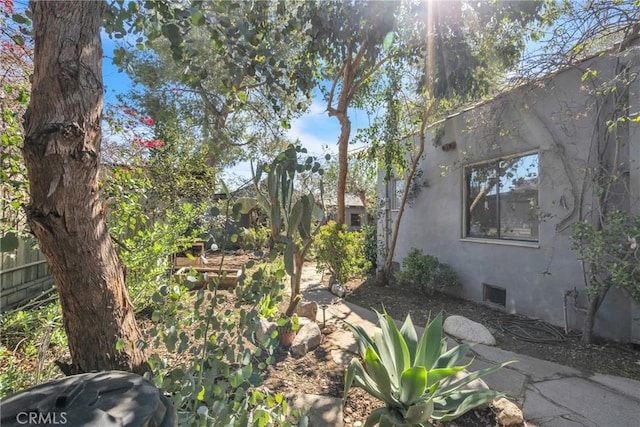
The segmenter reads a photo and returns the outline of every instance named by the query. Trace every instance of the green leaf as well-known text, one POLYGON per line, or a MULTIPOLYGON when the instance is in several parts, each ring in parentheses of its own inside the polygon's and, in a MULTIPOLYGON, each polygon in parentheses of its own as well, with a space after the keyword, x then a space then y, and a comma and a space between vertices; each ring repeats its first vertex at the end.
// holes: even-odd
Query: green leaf
POLYGON ((412 405, 420 399, 425 393, 427 385, 427 370, 422 366, 416 366, 405 370, 401 375, 400 382, 400 400, 404 405, 408 406, 412 405))
POLYGON ((115 347, 116 351, 121 351, 124 347, 124 343, 125 345, 124 339, 121 338, 117 340, 115 347))
POLYGON ((383 364, 382 364, 378 355, 372 347, 368 347, 366 351, 364 359, 367 372, 376 384, 380 392, 385 398, 385 402, 389 403, 394 401, 391 395, 391 384, 388 371, 383 364))
POLYGON ((473 346, 473 343, 463 343, 441 354, 435 364, 435 368, 442 368, 451 367, 455 365, 460 360, 464 358, 468 352, 473 346))
POLYGON ((447 386, 436 390, 433 395, 434 398, 442 396, 446 396, 447 394, 460 389, 464 386, 468 384, 472 381, 483 376, 490 374, 514 362, 515 361, 510 361, 502 364, 490 367, 477 371, 473 372, 459 380, 455 381, 447 386))
POLYGON ((302 219, 304 207, 302 199, 298 199, 295 203, 292 208, 287 229, 287 235, 290 239, 292 237, 292 233, 294 233, 298 228, 302 219))
POLYGON ((294 252, 293 254, 294 247, 294 243, 290 241, 291 242, 288 242, 284 253, 284 257, 285 269, 290 276, 293 276, 294 272, 294 252))
POLYGON ((408 347, 393 318, 386 313, 382 316, 384 320, 379 323, 385 337, 386 344, 390 346, 390 350, 393 352, 394 364, 396 371, 396 377, 399 379, 404 371, 412 365, 410 359, 408 347))
POLYGON ((449 421, 457 418, 469 411, 479 406, 492 401, 504 395, 505 394, 492 390, 469 390, 458 394, 447 400, 447 405, 443 408, 436 408, 432 413, 431 418, 443 421, 449 421))
POLYGON ((391 31, 386 34, 383 40, 382 47, 384 51, 388 50, 391 46, 394 40, 394 33, 391 31))
POLYGON ((406 423, 410 425, 418 425, 427 421, 430 419, 434 410, 434 404, 433 400, 429 399, 429 400, 413 405, 408 408, 406 413, 405 418, 406 423))
POLYGON ((440 368, 429 370, 427 374, 427 387, 429 387, 445 378, 446 378, 466 369, 469 365, 461 366, 446 368, 440 368))
POLYGON ((442 338, 442 313, 439 313, 433 320, 426 325, 425 330, 419 341, 414 366, 424 366, 427 370, 431 370, 440 357, 442 338))
POLYGON ((30 24, 30 20, 23 15, 17 13, 12 15, 12 19, 15 23, 22 24, 30 24))
POLYGON ((201 385, 201 388, 197 396, 197 400, 202 401, 204 399, 205 395, 205 387, 201 385))
POLYGON ((410 314, 407 314, 405 321, 401 327, 400 332, 404 339, 406 343, 408 348, 411 362, 416 360, 416 355, 418 342, 417 333, 413 324, 411 318, 410 314))
POLYGON ((381 418, 383 415, 387 415, 389 412, 388 408, 384 407, 380 408, 378 408, 372 411, 365 421, 364 427, 372 427, 380 423, 381 418))

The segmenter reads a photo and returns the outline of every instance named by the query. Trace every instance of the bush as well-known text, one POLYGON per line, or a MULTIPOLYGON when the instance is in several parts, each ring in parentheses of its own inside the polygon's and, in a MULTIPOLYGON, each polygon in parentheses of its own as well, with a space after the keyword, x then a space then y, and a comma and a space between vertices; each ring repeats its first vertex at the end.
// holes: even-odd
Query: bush
POLYGON ((395 273, 395 278, 400 285, 419 286, 422 291, 431 296, 435 290, 453 286, 461 286, 460 280, 456 272, 448 265, 440 262, 437 257, 423 254, 420 249, 412 248, 402 262, 403 269, 395 273))
POLYGON ((333 278, 343 283, 352 277, 362 275, 370 269, 370 262, 361 255, 364 253, 364 237, 362 233, 356 231, 352 232, 348 231, 346 225, 332 221, 321 227, 315 239, 315 243, 317 264, 318 272, 328 268, 333 278))
POLYGON ((42 306, 38 306, 39 302, 35 301, 19 309, 4 313, 0 317, 0 398, 23 389, 54 379, 60 375, 58 368, 50 362, 51 358, 64 358, 68 352, 66 336, 62 324, 62 311, 56 293, 52 291, 42 306))
POLYGON ((358 346, 359 358, 353 358, 346 371, 344 394, 345 401, 353 381, 369 394, 383 402, 387 406, 373 410, 365 422, 365 426, 412 426, 431 425, 430 420, 447 421, 452 420, 481 405, 501 396, 501 392, 466 387, 471 381, 496 371, 510 362, 464 375, 464 371, 469 365, 455 365, 462 361, 472 344, 466 343, 447 350, 446 338, 442 335, 442 313, 426 325, 423 335, 419 338, 409 315, 399 331, 393 319, 385 313, 377 315, 379 326, 372 337, 362 327, 350 325, 358 346))
POLYGON ((361 232, 364 237, 364 254, 365 258, 370 264, 370 268, 369 272, 372 272, 376 270, 377 266, 378 249, 377 242, 377 227, 374 225, 366 225, 361 228, 361 232))

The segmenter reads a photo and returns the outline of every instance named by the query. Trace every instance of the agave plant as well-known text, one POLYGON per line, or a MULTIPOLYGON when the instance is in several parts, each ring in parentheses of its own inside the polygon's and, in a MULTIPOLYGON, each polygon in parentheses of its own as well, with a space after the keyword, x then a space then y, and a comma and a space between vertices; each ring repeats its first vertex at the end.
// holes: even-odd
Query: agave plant
POLYGON ((422 336, 419 339, 409 314, 400 330, 392 318, 385 312, 378 315, 379 327, 371 337, 361 326, 350 325, 357 342, 360 357, 354 357, 346 371, 345 377, 344 400, 353 382, 386 405, 373 411, 366 420, 364 427, 375 426, 431 426, 430 420, 445 421, 455 419, 468 411, 503 395, 499 392, 491 390, 481 390, 465 387, 472 381, 497 370, 511 362, 474 372, 462 377, 455 376, 471 364, 455 366, 467 353, 473 345, 465 343, 448 350, 446 340, 442 332, 442 312, 428 323, 422 336))

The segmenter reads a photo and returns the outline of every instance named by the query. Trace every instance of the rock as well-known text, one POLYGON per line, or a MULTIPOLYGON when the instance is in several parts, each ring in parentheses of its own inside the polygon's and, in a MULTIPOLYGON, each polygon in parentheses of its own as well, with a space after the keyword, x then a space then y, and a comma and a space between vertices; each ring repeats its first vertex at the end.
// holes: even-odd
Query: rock
POLYGON ((299 317, 305 317, 314 321, 316 320, 318 309, 319 307, 317 302, 313 301, 301 301, 298 305, 296 311, 299 317))
POLYGON ((462 316, 453 315, 446 318, 444 322, 443 328, 446 333, 465 341, 494 346, 496 343, 495 339, 486 327, 479 323, 470 320, 462 316))
MULTIPOLYGON (((440 387, 445 387, 450 384, 461 379, 462 379, 470 374, 466 369, 455 374, 445 378, 440 384, 440 387)), ((486 383, 481 379, 479 378, 472 381, 466 385, 461 389, 465 390, 488 390, 490 389, 486 383)))
POLYGON ((522 424, 524 420, 523 414, 519 407, 512 402, 504 398, 501 398, 493 402, 493 404, 497 414, 496 417, 496 421, 502 426, 510 426, 522 424))
POLYGON ((330 287, 331 292, 339 297, 344 298, 346 295, 346 288, 341 284, 336 282, 330 287))
POLYGON ((241 256, 239 255, 245 255, 245 250, 241 249, 237 249, 239 250, 236 250, 235 255, 241 256))
POLYGON ((319 326, 315 323, 312 322, 305 325, 300 328, 290 348, 291 354, 295 357, 303 357, 308 352, 316 348, 320 344, 321 338, 321 332, 319 326))
POLYGON ((305 410, 308 417, 308 427, 324 427, 328 426, 343 427, 344 425, 343 419, 342 400, 339 398, 317 395, 297 393, 293 393, 286 396, 287 400, 290 404, 291 408, 305 410))
POLYGON ((256 327, 255 336, 258 343, 265 344, 269 338, 270 339, 272 333, 277 330, 277 323, 269 321, 261 316, 257 322, 257 329, 256 327))

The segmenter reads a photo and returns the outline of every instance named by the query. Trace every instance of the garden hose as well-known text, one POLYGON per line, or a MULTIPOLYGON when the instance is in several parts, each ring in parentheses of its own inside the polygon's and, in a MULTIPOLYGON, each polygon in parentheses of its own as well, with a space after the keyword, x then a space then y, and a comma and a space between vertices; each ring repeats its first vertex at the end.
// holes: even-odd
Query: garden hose
POLYGON ((559 329, 554 326, 540 320, 534 319, 503 320, 497 319, 491 319, 487 322, 496 329, 501 331, 523 341, 535 343, 554 343, 563 341, 568 337, 575 337, 577 334, 565 334, 559 329))

